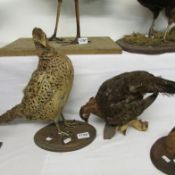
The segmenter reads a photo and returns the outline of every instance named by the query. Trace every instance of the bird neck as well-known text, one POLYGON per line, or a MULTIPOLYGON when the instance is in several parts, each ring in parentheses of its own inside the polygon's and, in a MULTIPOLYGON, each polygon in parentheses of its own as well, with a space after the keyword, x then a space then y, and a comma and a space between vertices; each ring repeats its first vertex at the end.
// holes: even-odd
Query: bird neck
POLYGON ((36 54, 40 57, 45 56, 53 50, 50 46, 45 47, 37 46, 36 44, 36 54))
POLYGON ((101 110, 101 109, 96 100, 93 96, 92 98, 90 98, 89 102, 87 104, 88 108, 91 110, 91 114, 92 113, 100 117, 100 118, 104 118, 104 115, 102 111, 101 110))

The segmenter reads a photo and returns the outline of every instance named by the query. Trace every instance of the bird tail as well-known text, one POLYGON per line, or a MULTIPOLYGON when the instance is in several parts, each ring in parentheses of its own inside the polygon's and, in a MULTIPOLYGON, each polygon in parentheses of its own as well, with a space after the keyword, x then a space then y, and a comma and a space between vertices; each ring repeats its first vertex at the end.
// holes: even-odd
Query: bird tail
POLYGON ((167 80, 162 78, 158 78, 157 80, 157 84, 156 82, 158 92, 162 93, 175 94, 175 82, 173 81, 167 80))
POLYGON ((20 105, 18 105, 14 107, 10 110, 9 110, 3 114, 1 115, 0 116, 0 124, 5 123, 7 123, 19 117, 22 117, 21 113, 21 109, 20 105))

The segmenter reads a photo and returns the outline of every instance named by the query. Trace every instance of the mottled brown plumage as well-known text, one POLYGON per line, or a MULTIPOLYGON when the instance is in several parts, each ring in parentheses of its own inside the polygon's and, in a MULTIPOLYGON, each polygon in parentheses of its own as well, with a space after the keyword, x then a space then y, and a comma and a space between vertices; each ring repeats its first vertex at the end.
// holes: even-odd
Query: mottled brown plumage
POLYGON ((0 123, 8 122, 18 117, 24 117, 31 120, 35 120, 37 119, 44 120, 48 120, 55 121, 55 122, 59 130, 58 122, 62 117, 62 112, 65 104, 68 98, 70 91, 72 87, 73 79, 73 67, 71 62, 69 58, 60 52, 56 52, 54 49, 49 46, 48 41, 44 32, 38 28, 33 29, 33 38, 36 48, 37 55, 39 56, 39 63, 37 69, 34 71, 28 84, 24 90, 24 96, 20 104, 19 104, 4 114, 0 116, 0 123))
MULTIPOLYGON (((113 134, 116 127, 117 126, 121 132, 125 133, 127 129, 128 125, 132 125, 136 129, 145 131, 148 126, 148 122, 142 122, 141 120, 137 120, 137 117, 148 107, 153 103, 159 93, 166 93, 175 94, 175 82, 163 79, 164 78, 156 77, 148 72, 142 71, 136 71, 132 72, 129 72, 121 74, 110 79, 104 82, 99 89, 95 97, 92 97, 87 104, 81 107, 80 114, 81 118, 87 121, 91 113, 95 114, 106 121, 106 127, 109 126, 113 129, 113 134), (144 98, 144 95, 148 93, 152 93, 152 94, 144 98)), ((104 131, 107 132, 107 130, 104 131)))

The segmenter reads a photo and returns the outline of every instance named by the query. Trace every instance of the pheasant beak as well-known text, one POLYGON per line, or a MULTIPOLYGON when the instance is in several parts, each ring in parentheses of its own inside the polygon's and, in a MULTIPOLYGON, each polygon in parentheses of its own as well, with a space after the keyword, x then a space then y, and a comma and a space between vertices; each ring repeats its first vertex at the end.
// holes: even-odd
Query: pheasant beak
POLYGON ((48 47, 48 41, 46 36, 43 30, 39 28, 34 28, 32 32, 33 38, 34 43, 36 43, 36 46, 43 47, 45 48, 48 47))
POLYGON ((165 32, 163 37, 163 41, 166 41, 167 34, 171 31, 174 26, 175 28, 175 23, 172 23, 168 24, 168 25, 165 32))
POLYGON ((88 122, 88 121, 90 114, 90 113, 86 111, 86 106, 82 106, 80 110, 79 114, 81 118, 82 119, 86 122, 88 122))

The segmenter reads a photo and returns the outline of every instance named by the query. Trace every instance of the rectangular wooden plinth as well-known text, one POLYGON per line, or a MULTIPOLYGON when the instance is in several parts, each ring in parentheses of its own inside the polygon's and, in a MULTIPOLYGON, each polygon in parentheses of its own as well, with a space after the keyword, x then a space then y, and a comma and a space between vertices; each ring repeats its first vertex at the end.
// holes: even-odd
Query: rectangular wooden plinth
MULTIPOLYGON (((121 49, 111 38, 107 37, 88 37, 90 43, 81 45, 77 44, 70 44, 70 40, 71 42, 72 38, 64 38, 64 40, 62 43, 54 42, 56 41, 51 41, 50 44, 52 46, 57 50, 61 50, 66 54, 119 54, 123 51, 121 49)), ((0 49, 0 56, 31 56, 36 55, 35 51, 35 47, 32 38, 21 38, 0 49)))

